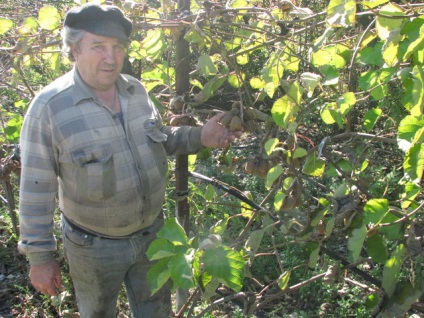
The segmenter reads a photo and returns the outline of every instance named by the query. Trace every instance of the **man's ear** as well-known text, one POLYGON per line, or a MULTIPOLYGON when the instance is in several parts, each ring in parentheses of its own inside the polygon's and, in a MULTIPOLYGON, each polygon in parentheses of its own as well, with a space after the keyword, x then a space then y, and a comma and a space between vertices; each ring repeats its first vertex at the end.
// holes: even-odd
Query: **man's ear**
POLYGON ((71 46, 71 52, 74 59, 77 60, 77 58, 79 54, 80 49, 78 44, 75 44, 71 46))

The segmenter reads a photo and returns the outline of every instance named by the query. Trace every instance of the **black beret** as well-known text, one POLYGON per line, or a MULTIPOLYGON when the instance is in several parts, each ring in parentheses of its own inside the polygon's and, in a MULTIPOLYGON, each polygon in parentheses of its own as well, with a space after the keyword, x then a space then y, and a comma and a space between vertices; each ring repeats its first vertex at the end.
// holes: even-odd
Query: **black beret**
POLYGON ((103 6, 93 3, 86 3, 84 5, 72 8, 67 12, 64 23, 64 26, 76 29, 84 30, 93 34, 117 38, 129 41, 129 37, 132 29, 132 22, 127 18, 124 15, 118 7, 109 5, 103 6))

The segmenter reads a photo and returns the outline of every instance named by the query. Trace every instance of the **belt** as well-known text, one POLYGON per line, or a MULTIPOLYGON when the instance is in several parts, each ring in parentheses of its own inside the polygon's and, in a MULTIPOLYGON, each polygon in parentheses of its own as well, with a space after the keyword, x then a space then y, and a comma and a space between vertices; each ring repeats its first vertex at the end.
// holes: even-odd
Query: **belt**
POLYGON ((136 237, 142 236, 146 236, 150 234, 150 231, 145 229, 140 230, 133 233, 129 235, 123 236, 111 236, 95 232, 92 232, 77 225, 72 221, 70 220, 62 213, 63 220, 65 221, 70 228, 74 231, 80 232, 81 234, 99 238, 103 239, 116 240, 130 239, 136 237))

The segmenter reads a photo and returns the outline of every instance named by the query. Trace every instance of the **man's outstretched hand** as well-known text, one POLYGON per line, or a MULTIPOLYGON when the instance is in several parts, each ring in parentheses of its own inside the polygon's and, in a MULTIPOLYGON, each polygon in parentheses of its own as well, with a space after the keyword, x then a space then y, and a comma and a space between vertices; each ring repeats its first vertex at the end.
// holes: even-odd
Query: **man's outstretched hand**
POLYGON ((229 146, 231 142, 238 138, 242 135, 243 131, 241 130, 234 131, 227 127, 221 124, 220 121, 225 115, 225 113, 219 113, 207 121, 203 127, 201 133, 201 142, 204 147, 219 148, 225 148, 229 146))

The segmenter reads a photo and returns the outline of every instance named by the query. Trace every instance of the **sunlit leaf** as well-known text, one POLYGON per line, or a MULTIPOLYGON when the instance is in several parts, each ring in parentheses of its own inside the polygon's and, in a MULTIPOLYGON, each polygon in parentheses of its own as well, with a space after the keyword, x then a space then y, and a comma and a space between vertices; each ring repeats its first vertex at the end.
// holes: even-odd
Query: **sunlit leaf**
POLYGON ((403 56, 403 61, 407 61, 416 50, 422 48, 424 41, 424 17, 419 17, 412 20, 407 23, 402 29, 402 33, 406 35, 407 41, 407 49, 403 56))
POLYGON ((414 139, 416 134, 420 129, 424 128, 424 116, 407 116, 403 118, 399 125, 398 132, 398 144, 399 148, 406 152, 409 150, 412 145, 414 139))
POLYGON ((234 250, 224 246, 221 246, 214 249, 210 249, 205 251, 202 259, 204 263, 205 270, 213 276, 229 287, 233 289, 237 292, 240 291, 243 285, 244 271, 245 263, 243 258, 241 254, 234 250))
POLYGON ((360 255, 367 233, 367 229, 365 225, 363 225, 359 227, 354 229, 351 233, 348 238, 348 258, 351 263, 353 263, 357 261, 360 255))
POLYGON ((356 1, 352 0, 330 0, 327 10, 327 23, 333 27, 347 27, 351 26, 355 23, 356 7, 356 1))
POLYGON ((267 189, 271 188, 271 187, 273 184, 280 176, 284 171, 284 169, 279 165, 276 166, 271 168, 268 173, 266 177, 265 186, 267 189))
POLYGON ((166 46, 166 44, 162 29, 152 29, 147 31, 147 35, 143 39, 140 44, 140 55, 151 60, 155 60, 157 58, 162 54, 163 54, 163 50, 166 46))
POLYGON ((364 118, 364 127, 367 131, 371 131, 375 125, 378 119, 382 114, 382 109, 378 108, 373 108, 369 110, 368 110, 365 115, 364 118))
POLYGON ((14 26, 14 22, 12 20, 0 17, 0 35, 4 34, 10 30, 14 26))
POLYGON ((412 202, 416 197, 418 195, 424 190, 416 184, 412 182, 409 182, 405 184, 405 190, 403 194, 402 195, 402 200, 403 198, 401 205, 402 209, 407 209, 412 203, 412 202))
POLYGON ((185 232, 182 226, 178 223, 176 218, 170 218, 166 220, 164 225, 161 230, 157 233, 157 238, 163 238, 168 240, 174 243, 174 245, 185 244, 187 244, 187 237, 185 232))
POLYGON ((160 259, 175 255, 176 254, 175 249, 175 247, 169 240, 165 239, 155 239, 150 245, 146 253, 146 254, 151 261, 160 259))
POLYGON ((38 18, 38 22, 41 28, 46 30, 50 30, 51 31, 57 28, 61 25, 61 17, 58 11, 55 7, 48 5, 43 7, 39 10, 38 18))
POLYGON ((253 231, 249 236, 245 244, 245 248, 255 254, 258 249, 259 248, 262 241, 263 236, 265 232, 265 229, 261 229, 259 230, 253 231))
POLYGON ((168 267, 168 259, 162 259, 155 263, 149 270, 147 274, 147 279, 151 292, 152 296, 154 294, 169 280, 171 276, 170 271, 168 267))
POLYGON ((265 81, 260 78, 256 77, 254 77, 250 79, 250 84, 253 89, 261 89, 265 87, 265 81))
POLYGON ((212 59, 209 55, 201 55, 198 60, 197 66, 196 69, 199 70, 200 74, 205 75, 212 75, 217 73, 217 70, 212 59))
POLYGON ((408 152, 405 157, 405 160, 403 164, 403 167, 406 173, 413 182, 418 182, 422 179, 424 170, 424 144, 416 144, 410 148, 408 152))
POLYGON ((380 223, 381 221, 389 211, 389 205, 387 199, 369 199, 371 200, 367 201, 364 207, 364 220, 366 224, 370 223, 375 225, 376 224, 380 223))
POLYGON ((309 72, 305 72, 301 74, 301 80, 303 84, 308 92, 307 95, 308 97, 312 97, 313 93, 315 89, 320 83, 322 78, 321 75, 309 72))
POLYGON ((382 286, 389 297, 390 297, 394 294, 396 284, 398 280, 401 268, 407 254, 407 252, 403 244, 399 244, 396 248, 389 259, 386 262, 384 267, 383 272, 382 286))
POLYGON ((381 40, 385 40, 389 37, 391 32, 396 29, 400 28, 403 22, 402 19, 395 19, 391 17, 401 16, 404 15, 404 10, 398 5, 393 3, 389 3, 381 8, 380 13, 377 17, 376 25, 377 33, 381 40))
POLYGON ((382 4, 384 4, 390 1, 391 0, 369 0, 367 1, 362 1, 361 4, 366 8, 370 8, 368 9, 374 8, 382 4))
POLYGON ((168 266, 171 276, 173 283, 173 288, 182 288, 187 290, 194 287, 193 272, 192 274, 191 264, 193 255, 187 254, 189 255, 183 254, 178 254, 170 259, 168 266))
POLYGON ((280 275, 277 281, 279 287, 283 292, 286 288, 287 289, 290 279, 291 275, 291 270, 289 270, 280 275))
MULTIPOLYGON (((33 17, 29 17, 27 18, 26 18, 23 24, 18 30, 19 33, 23 35, 29 34, 33 34, 37 31, 38 25, 38 24, 37 20, 33 17)), ((0 19, 1 21, 1 17, 0 19)))
POLYGON ((323 175, 325 170, 325 162, 317 157, 317 152, 313 152, 313 153, 308 155, 305 162, 303 167, 302 172, 307 174, 311 176, 315 176, 318 177, 323 175))
POLYGON ((279 139, 277 138, 272 138, 266 141, 264 148, 268 156, 271 155, 275 148, 279 142, 279 139))

